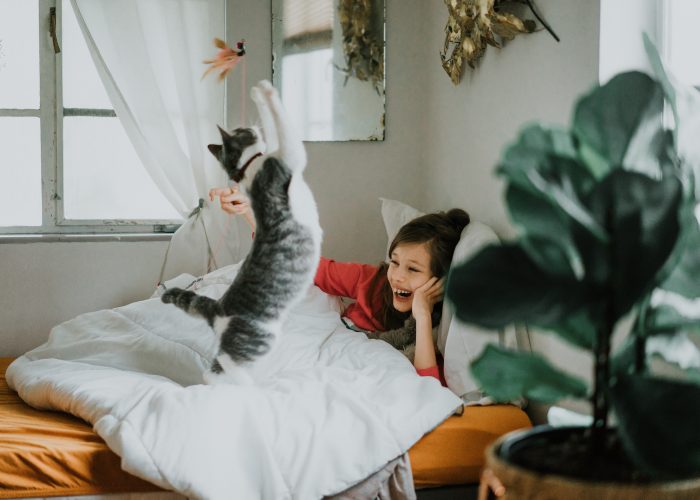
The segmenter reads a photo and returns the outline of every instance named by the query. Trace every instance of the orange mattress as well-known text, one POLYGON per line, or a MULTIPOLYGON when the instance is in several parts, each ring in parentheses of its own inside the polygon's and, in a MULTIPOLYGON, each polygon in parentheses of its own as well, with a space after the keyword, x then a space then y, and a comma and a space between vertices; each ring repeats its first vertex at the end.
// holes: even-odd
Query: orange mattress
MULTIPOLYGON (((0 358, 0 498, 11 498, 156 491, 161 489, 121 470, 120 460, 86 422, 63 413, 35 410, 28 406, 6 385, 5 372, 13 358, 0 358)), ((484 451, 487 445, 501 435, 512 430, 530 426, 530 421, 523 411, 514 406, 501 405, 484 407, 467 407, 461 416, 453 416, 421 439, 409 452, 416 488, 456 484, 477 483, 484 461, 484 451)))

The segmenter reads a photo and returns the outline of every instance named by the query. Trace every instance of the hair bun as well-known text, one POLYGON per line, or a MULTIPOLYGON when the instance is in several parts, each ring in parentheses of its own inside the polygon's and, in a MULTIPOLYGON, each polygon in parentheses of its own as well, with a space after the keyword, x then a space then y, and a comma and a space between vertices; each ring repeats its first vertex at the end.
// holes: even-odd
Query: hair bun
POLYGON ((470 217, 467 212, 458 208, 454 208, 445 213, 446 216, 455 230, 456 231, 461 234, 463 230, 470 222, 470 217))

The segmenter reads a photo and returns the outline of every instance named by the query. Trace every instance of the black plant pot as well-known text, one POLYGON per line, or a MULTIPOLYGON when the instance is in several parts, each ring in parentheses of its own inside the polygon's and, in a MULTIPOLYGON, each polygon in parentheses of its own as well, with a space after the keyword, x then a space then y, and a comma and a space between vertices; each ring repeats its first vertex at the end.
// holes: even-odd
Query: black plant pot
POLYGON ((586 427, 571 427, 555 428, 548 426, 539 426, 527 431, 517 431, 504 436, 491 445, 487 451, 486 468, 490 470, 505 487, 505 499, 560 499, 631 500, 700 499, 700 478, 657 480, 642 472, 627 458, 614 429, 609 430, 601 441, 592 440, 591 429, 586 427))

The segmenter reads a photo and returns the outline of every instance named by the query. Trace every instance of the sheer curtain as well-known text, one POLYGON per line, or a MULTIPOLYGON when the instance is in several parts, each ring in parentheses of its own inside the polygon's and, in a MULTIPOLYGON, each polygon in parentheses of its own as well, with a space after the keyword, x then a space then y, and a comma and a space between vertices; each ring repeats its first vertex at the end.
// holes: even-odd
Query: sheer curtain
POLYGON ((205 67, 202 61, 212 56, 216 50, 212 43, 214 37, 224 38, 224 0, 71 0, 78 21, 114 109, 144 166, 164 195, 186 220, 172 238, 161 276, 161 281, 184 272, 197 276, 217 267, 240 260, 242 253, 239 224, 208 200, 208 188, 227 185, 226 175, 205 146, 210 143, 220 143, 220 137, 215 125, 224 123, 224 87, 213 76, 201 80, 205 67))

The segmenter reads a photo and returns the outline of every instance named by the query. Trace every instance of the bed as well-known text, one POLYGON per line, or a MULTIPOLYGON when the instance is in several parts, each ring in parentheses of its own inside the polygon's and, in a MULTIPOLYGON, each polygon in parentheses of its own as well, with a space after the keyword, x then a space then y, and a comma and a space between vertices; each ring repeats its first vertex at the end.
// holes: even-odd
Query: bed
MULTIPOLYGON (((5 378, 5 371, 14 358, 0 358, 0 498, 30 498, 160 492, 165 490, 121 470, 119 458, 85 421, 65 413, 33 409, 21 400, 17 394, 8 387, 5 378)), ((531 426, 528 418, 522 410, 512 405, 468 406, 462 414, 452 416, 423 438, 410 449, 410 461, 416 488, 433 488, 448 485, 476 483, 483 463, 483 449, 498 436, 512 430, 531 426)), ((151 494, 137 497, 152 500, 184 498, 175 494, 151 494)))

